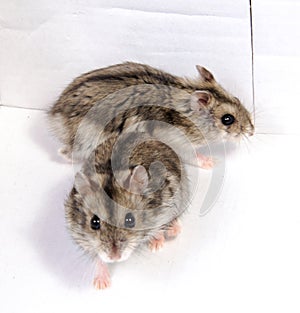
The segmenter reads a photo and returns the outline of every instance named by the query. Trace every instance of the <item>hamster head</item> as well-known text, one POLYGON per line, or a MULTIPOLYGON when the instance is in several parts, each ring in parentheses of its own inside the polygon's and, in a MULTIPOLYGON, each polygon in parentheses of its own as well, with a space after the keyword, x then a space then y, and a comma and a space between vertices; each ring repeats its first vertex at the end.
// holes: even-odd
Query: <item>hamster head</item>
POLYGON ((243 136, 252 136, 254 133, 254 127, 251 115, 238 99, 227 92, 218 84, 211 73, 203 67, 196 65, 197 69, 200 74, 199 83, 199 89, 193 93, 192 107, 194 111, 201 112, 202 109, 210 114, 206 115, 212 120, 215 127, 221 132, 224 139, 239 139, 243 136))
POLYGON ((133 171, 128 180, 131 192, 124 192, 112 191, 111 186, 115 183, 104 175, 97 175, 98 179, 96 184, 95 177, 92 179, 81 172, 76 175, 75 184, 65 204, 66 214, 66 218, 69 230, 74 240, 80 245, 82 249, 93 257, 99 257, 105 262, 117 262, 126 260, 138 246, 150 239, 151 234, 151 230, 147 229, 136 229, 135 227, 138 222, 139 217, 135 214, 133 209, 128 212, 115 210, 116 203, 122 203, 122 206, 128 204, 128 209, 133 202, 141 210, 148 205, 148 200, 139 194, 148 182, 148 176, 146 170, 141 166, 137 166, 133 171), (99 188, 101 184, 102 188, 99 188))

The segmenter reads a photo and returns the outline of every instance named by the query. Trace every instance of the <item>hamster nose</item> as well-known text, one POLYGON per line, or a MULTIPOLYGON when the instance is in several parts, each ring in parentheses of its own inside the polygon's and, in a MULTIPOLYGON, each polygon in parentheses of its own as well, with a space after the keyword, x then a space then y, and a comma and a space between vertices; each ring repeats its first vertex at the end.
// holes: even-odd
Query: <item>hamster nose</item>
POLYGON ((109 256, 111 260, 116 261, 120 259, 121 258, 121 254, 119 248, 115 245, 117 244, 113 244, 109 256))

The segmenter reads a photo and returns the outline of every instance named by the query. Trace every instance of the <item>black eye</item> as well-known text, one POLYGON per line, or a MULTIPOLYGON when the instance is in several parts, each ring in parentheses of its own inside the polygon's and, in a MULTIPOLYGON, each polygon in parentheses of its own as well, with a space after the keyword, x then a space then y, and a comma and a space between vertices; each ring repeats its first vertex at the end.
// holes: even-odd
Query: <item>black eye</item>
POLYGON ((125 217, 125 227, 128 228, 133 228, 135 225, 135 219, 132 213, 127 213, 125 217))
POLYGON ((224 125, 227 126, 232 125, 234 123, 235 119, 233 115, 229 114, 224 114, 226 115, 222 116, 221 120, 224 125))
POLYGON ((94 230, 99 230, 100 228, 100 218, 98 216, 94 215, 91 220, 90 223, 91 228, 94 230))

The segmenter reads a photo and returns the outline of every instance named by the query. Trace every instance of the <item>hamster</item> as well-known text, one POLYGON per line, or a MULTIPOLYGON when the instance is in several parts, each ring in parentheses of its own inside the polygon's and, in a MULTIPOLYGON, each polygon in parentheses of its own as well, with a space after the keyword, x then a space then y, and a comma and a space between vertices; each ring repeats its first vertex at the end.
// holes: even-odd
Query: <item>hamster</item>
POLYGON ((164 243, 165 239, 176 236, 180 231, 179 219, 188 206, 189 192, 186 171, 176 153, 169 147, 163 143, 156 140, 146 134, 143 141, 139 141, 139 136, 134 132, 129 132, 123 135, 121 143, 118 142, 119 136, 113 136, 101 143, 84 163, 81 171, 77 173, 74 185, 65 204, 66 219, 69 231, 77 244, 97 262, 94 283, 96 289, 106 289, 110 284, 110 276, 106 263, 125 261, 136 250, 148 246, 153 250, 158 250, 164 243), (117 145, 120 149, 116 151, 117 159, 113 160, 114 149, 117 145), (123 155, 128 156, 128 160, 123 160, 123 155))
MULTIPOLYGON (((168 88, 173 91, 169 102, 174 101, 170 106, 172 110, 165 114, 167 118, 166 122, 176 122, 176 126, 186 130, 192 123, 186 123, 184 118, 177 118, 177 114, 186 114, 194 120, 199 118, 196 128, 200 128, 202 135, 200 139, 194 137, 199 135, 199 131, 192 134, 191 141, 196 142, 198 146, 202 146, 205 136, 205 142, 217 141, 223 138, 235 139, 247 135, 251 136, 254 132, 254 127, 250 114, 237 98, 231 95, 220 86, 208 70, 198 65, 196 67, 200 75, 197 79, 190 79, 178 77, 146 65, 128 62, 89 72, 75 79, 63 92, 58 100, 48 112, 49 121, 52 129, 64 145, 60 151, 67 159, 71 159, 75 140, 79 138, 82 134, 78 136, 78 129, 83 120, 96 104, 102 108, 99 112, 114 119, 119 113, 124 111, 124 107, 129 108, 130 100, 138 98, 134 91, 140 95, 140 99, 135 101, 135 106, 140 101, 139 106, 144 104, 143 96, 144 88, 148 93, 152 85, 152 91, 159 88, 168 88), (187 101, 188 94, 194 101, 187 101), (185 94, 185 99, 181 103, 182 94, 185 94)), ((159 98, 148 96, 157 105, 162 101, 166 101, 169 92, 164 93, 158 93, 159 98)), ((203 167, 211 167, 211 160, 198 154, 198 160, 203 163, 203 167)), ((134 119, 130 121, 123 117, 118 116, 119 124, 118 132, 121 125, 133 123, 134 119)), ((86 153, 77 153, 77 157, 80 161, 90 154, 86 153)), ((146 115, 145 109, 140 112, 135 111, 135 114, 146 115)), ((78 145, 81 146, 81 140, 78 145)))

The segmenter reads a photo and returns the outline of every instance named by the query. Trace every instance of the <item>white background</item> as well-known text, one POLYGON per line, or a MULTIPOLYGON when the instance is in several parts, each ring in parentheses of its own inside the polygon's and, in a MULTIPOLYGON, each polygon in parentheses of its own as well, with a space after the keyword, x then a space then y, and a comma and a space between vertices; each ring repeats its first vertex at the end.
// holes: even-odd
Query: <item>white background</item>
MULTIPOLYGON (((171 311, 224 312, 299 312, 300 255, 299 250, 300 226, 299 195, 299 104, 300 93, 299 83, 300 59, 299 51, 300 1, 252 0, 252 25, 248 0, 132 1, 69 0, 64 2, 0 0, 0 137, 1 141, 0 274, 0 312, 10 312, 117 311, 133 312, 165 310, 171 311), (93 266, 73 245, 65 229, 63 202, 73 183, 73 168, 56 155, 59 144, 49 134, 45 120, 45 109, 49 107, 73 78, 86 71, 127 60, 147 63, 178 75, 196 76, 195 64, 201 64, 210 69, 223 86, 240 98, 250 110, 254 109, 257 133, 251 140, 231 150, 226 159, 226 172, 221 193, 209 214, 199 217, 199 208, 202 195, 196 195, 192 207, 183 220, 183 232, 176 240, 167 244, 162 252, 154 254, 144 252, 123 263, 112 265, 112 287, 105 291, 95 291, 91 286, 93 266), (253 35, 253 50, 251 44, 251 31, 253 35)), ((209 175, 199 170, 200 175, 209 175)))

